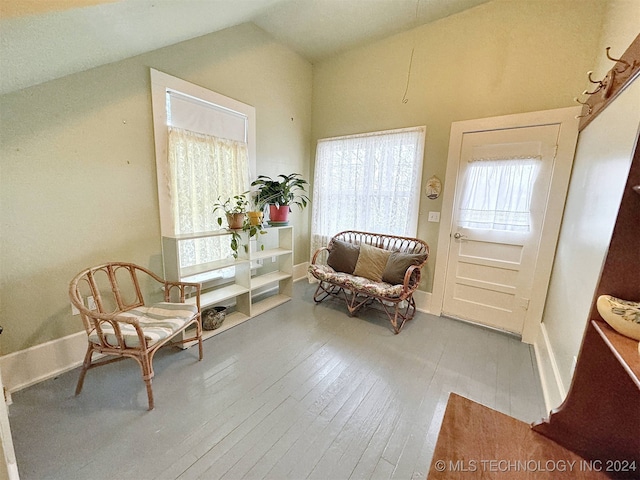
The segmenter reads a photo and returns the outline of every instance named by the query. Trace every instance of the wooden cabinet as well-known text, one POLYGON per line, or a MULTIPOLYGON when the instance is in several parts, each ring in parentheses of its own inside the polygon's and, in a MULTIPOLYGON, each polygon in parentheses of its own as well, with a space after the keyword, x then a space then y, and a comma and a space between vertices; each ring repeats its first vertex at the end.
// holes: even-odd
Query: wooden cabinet
POLYGON ((584 457, 605 462, 616 462, 611 467, 623 467, 625 462, 635 462, 635 469, 630 471, 611 471, 614 478, 640 478, 640 354, 637 341, 619 334, 601 319, 595 306, 595 301, 599 295, 606 294, 635 301, 640 299, 640 196, 634 189, 640 182, 640 144, 637 143, 613 233, 593 302, 589 321, 583 340, 570 390, 565 401, 544 420, 533 426, 534 430, 569 448, 584 457))
POLYGON ((242 245, 238 251, 238 259, 231 257, 206 263, 189 266, 181 266, 185 263, 181 257, 180 243, 210 238, 227 246, 231 239, 231 233, 225 230, 192 234, 188 234, 162 238, 164 273, 166 279, 202 283, 201 306, 202 310, 214 306, 228 306, 228 313, 222 326, 215 330, 203 332, 203 338, 208 338, 235 326, 291 299, 293 282, 293 226, 288 226, 264 228, 264 233, 257 239, 249 242, 245 234, 241 243, 250 245, 246 252, 242 245))

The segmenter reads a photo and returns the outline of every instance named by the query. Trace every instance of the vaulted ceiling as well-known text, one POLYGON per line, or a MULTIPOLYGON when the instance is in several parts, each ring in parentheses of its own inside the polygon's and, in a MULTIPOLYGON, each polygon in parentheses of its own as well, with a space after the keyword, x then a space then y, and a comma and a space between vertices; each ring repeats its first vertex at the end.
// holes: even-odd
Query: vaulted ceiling
POLYGON ((440 19, 488 1, 484 0, 45 0, 0 0, 0 93, 6 93, 108 63, 120 60, 246 22, 253 22, 312 63, 344 50, 440 19))

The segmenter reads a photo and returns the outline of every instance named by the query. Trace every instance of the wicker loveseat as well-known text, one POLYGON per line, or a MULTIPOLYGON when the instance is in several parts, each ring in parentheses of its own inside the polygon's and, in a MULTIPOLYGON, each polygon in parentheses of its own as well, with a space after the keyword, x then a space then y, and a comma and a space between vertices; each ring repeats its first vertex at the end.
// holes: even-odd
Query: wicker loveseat
POLYGON ((428 259, 429 246, 421 239, 355 231, 345 231, 335 235, 329 242, 328 246, 320 249, 314 253, 308 272, 320 282, 313 297, 317 304, 330 296, 344 298, 350 315, 354 315, 363 307, 377 301, 388 316, 395 334, 399 333, 406 321, 414 317, 415 310, 414 291, 418 288, 421 277, 421 269, 428 259))

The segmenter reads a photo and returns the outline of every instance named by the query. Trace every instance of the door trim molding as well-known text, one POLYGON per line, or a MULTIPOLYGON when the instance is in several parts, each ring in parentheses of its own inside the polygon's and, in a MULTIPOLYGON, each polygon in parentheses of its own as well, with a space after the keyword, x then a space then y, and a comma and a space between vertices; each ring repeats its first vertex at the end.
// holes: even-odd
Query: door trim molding
POLYGON ((550 110, 508 115, 456 122, 452 122, 446 170, 441 218, 435 263, 434 278, 431 312, 436 315, 442 314, 447 266, 451 241, 451 232, 458 171, 463 135, 467 133, 555 124, 560 124, 557 153, 553 168, 548 201, 551 207, 547 209, 542 228, 538 259, 536 265, 530 305, 525 318, 522 336, 522 342, 533 344, 536 340, 543 311, 565 203, 577 140, 579 119, 581 107, 577 106, 550 110))

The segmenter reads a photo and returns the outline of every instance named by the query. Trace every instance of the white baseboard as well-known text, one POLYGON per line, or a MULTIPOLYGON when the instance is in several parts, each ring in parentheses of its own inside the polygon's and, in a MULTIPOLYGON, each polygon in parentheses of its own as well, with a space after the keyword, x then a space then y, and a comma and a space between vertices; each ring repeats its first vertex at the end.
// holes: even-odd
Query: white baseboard
MULTIPOLYGON (((10 394, 40 382, 54 377, 81 365, 87 348, 87 338, 84 330, 76 333, 0 357, 0 369, 9 402, 10 394)), ((430 314, 431 293, 417 290, 414 294, 417 310, 430 314)), ((293 266, 293 277, 295 281, 302 280, 307 278, 308 261, 293 266)))
MULTIPOLYGON (((0 369, 9 402, 10 394, 68 371, 81 365, 87 348, 87 337, 84 330, 77 333, 6 355, 0 357, 0 369)), ((305 262, 294 266, 293 271, 293 278, 297 281, 305 278, 309 263, 305 262)))
POLYGON ((419 290, 416 290, 413 295, 413 297, 416 303, 416 309, 424 313, 431 313, 432 293, 419 290))
POLYGON ((562 382, 553 350, 544 323, 540 323, 540 330, 537 336, 536 340, 533 344, 546 408, 547 412, 558 407, 563 402, 566 395, 566 390, 562 382))
POLYGON ((73 334, 0 357, 0 368, 6 391, 10 394, 17 391, 70 370, 82 364, 87 348, 87 336, 84 330, 73 334))
POLYGON ((309 265, 309 262, 302 262, 304 263, 294 265, 293 268, 292 276, 294 280, 294 282, 297 281, 307 278, 307 273, 309 265))

